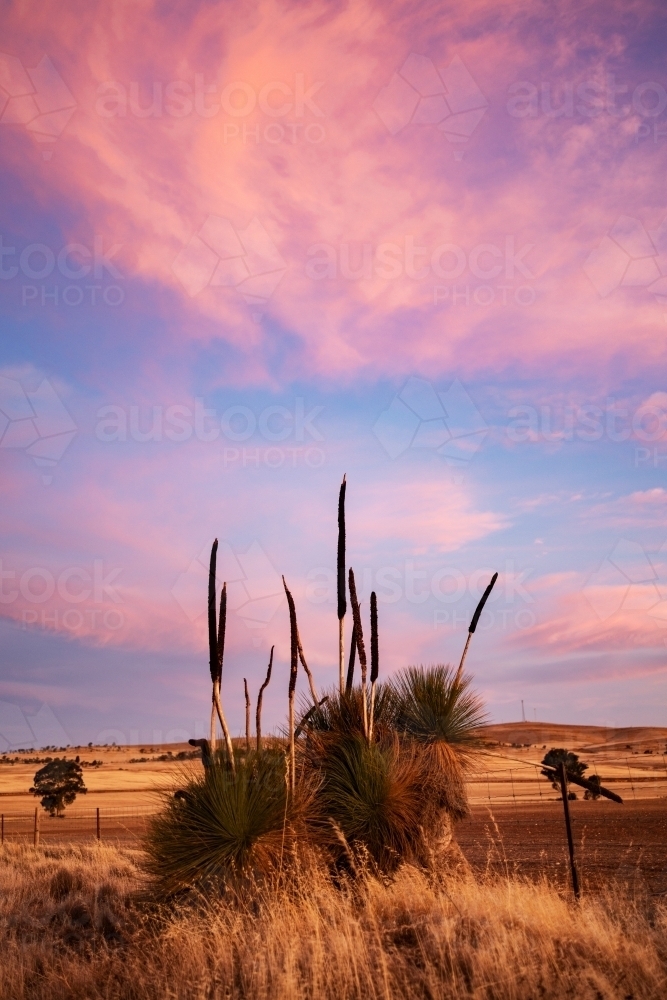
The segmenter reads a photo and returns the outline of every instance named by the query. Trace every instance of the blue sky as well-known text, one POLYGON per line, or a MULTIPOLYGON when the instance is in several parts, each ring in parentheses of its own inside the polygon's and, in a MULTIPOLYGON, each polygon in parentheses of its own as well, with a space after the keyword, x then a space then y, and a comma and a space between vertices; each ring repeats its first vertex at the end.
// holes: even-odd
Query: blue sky
POLYGON ((0 415, 2 506, 0 627, 0 749, 48 730, 71 743, 183 738, 206 731, 209 699, 205 621, 205 555, 217 536, 234 591, 222 692, 234 732, 243 726, 243 677, 256 693, 274 643, 277 669, 266 702, 267 724, 281 726, 285 715, 289 629, 279 576, 284 573, 295 597, 306 652, 321 688, 335 682, 337 627, 331 582, 335 559, 337 490, 344 472, 348 478, 348 553, 367 607, 370 588, 378 590, 383 673, 414 663, 457 662, 478 596, 496 569, 500 579, 467 661, 494 721, 528 718, 608 725, 661 724, 667 672, 667 400, 664 349, 667 314, 667 207, 664 196, 667 84, 658 47, 665 15, 658 3, 566 5, 558 15, 529 6, 380 4, 228 7, 197 3, 177 22, 163 6, 86 5, 86 18, 47 1, 36 18, 11 8, 0 65, 0 237, 0 415))

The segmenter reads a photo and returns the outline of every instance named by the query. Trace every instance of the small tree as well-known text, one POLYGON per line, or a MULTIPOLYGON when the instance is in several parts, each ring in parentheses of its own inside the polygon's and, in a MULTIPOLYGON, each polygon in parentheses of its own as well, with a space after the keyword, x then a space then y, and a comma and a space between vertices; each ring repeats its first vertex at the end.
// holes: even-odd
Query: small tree
POLYGON ((52 816, 62 816, 66 805, 72 804, 79 793, 83 794, 87 792, 83 779, 82 769, 79 763, 57 758, 36 772, 34 779, 34 785, 30 788, 30 792, 41 799, 41 805, 52 816))
MULTIPOLYGON (((588 765, 580 761, 577 755, 562 748, 553 748, 547 752, 542 760, 542 764, 551 768, 558 768, 561 762, 564 763, 566 770, 579 777, 583 777, 584 772, 588 769, 588 765)), ((540 773, 551 782, 553 788, 559 791, 560 787, 558 782, 551 771, 544 770, 540 773)), ((570 796, 576 798, 573 792, 570 796)))

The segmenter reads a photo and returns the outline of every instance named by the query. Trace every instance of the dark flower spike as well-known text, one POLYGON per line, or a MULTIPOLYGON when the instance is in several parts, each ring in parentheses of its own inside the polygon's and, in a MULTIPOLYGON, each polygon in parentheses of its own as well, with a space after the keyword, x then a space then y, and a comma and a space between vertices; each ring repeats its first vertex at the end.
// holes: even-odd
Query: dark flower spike
POLYGON ((345 693, 349 696, 352 690, 355 665, 356 649, 356 631, 354 626, 353 626, 351 638, 349 661, 346 682, 345 693))
POLYGON ((472 636, 476 629, 481 614, 494 586, 498 576, 496 571, 484 592, 473 615, 468 631, 468 635, 464 649, 455 679, 455 684, 459 682, 464 663, 472 636))
POLYGON ((290 674, 288 692, 289 720, 290 762, 290 786, 293 793, 296 785, 295 727, 294 712, 294 699, 298 668, 299 646, 296 613, 294 601, 283 576, 283 583, 288 603, 290 622, 290 674))
POLYGON ((370 598, 371 647, 371 673, 370 677, 371 683, 377 681, 379 670, 378 631, 377 600, 376 593, 372 592, 370 598))
POLYGON ((220 695, 222 664, 226 618, 226 584, 223 588, 221 596, 220 619, 220 643, 216 623, 216 567, 218 540, 215 539, 211 551, 209 571, 208 596, 209 664, 213 690, 210 729, 210 740, 211 750, 215 750, 215 720, 216 712, 220 721, 232 771, 235 770, 232 741, 225 719, 220 695))
POLYGON ((371 644, 371 687, 370 710, 368 729, 368 735, 369 745, 372 740, 373 733, 376 693, 376 684, 379 672, 378 630, 377 601, 376 593, 372 591, 370 598, 371 644))
POLYGON ((474 634, 481 614, 498 577, 498 573, 496 571, 491 579, 480 600, 474 614, 469 627, 469 633, 474 634))
POLYGON ((367 662, 361 620, 359 603, 357 597, 355 581, 353 570, 351 567, 349 573, 350 602, 352 607, 354 626, 356 634, 356 641, 362 673, 362 682, 366 679, 367 662))
POLYGON ((208 618, 210 671, 212 683, 215 684, 218 678, 218 664, 219 660, 216 623, 216 565, 218 542, 217 538, 213 542, 210 558, 208 589, 208 618))
POLYGON ((227 598, 226 581, 221 591, 220 600, 219 618, 217 644, 217 683, 221 684, 223 664, 226 626, 227 606, 227 598))
POLYGON ((290 675, 288 692, 291 696, 295 692, 298 666, 298 637, 295 604, 291 593, 287 587, 284 576, 282 578, 288 604, 290 623, 290 675))
POLYGON ((344 476, 340 488, 338 506, 338 538, 337 561, 337 600, 338 604, 337 611, 339 620, 345 616, 347 610, 346 591, 345 568, 346 540, 345 515, 346 476, 344 476))
POLYGON ((345 474, 340 487, 338 506, 338 537, 337 560, 337 612, 339 623, 339 687, 341 694, 343 690, 344 661, 345 657, 344 640, 344 619, 347 610, 346 591, 345 568, 346 541, 345 520, 345 505, 346 479, 345 474))
POLYGON ((251 705, 247 681, 244 677, 244 684, 245 704, 246 710, 245 714, 246 732, 246 752, 250 753, 250 709, 251 705))
POLYGON ((266 677, 260 688, 258 695, 256 713, 256 747, 258 752, 262 750, 261 741, 261 715, 263 695, 264 691, 270 682, 273 662, 274 646, 271 646, 270 657, 266 677))
POLYGON ((350 600, 353 614, 354 630, 356 634, 356 643, 360 661, 364 728, 364 734, 368 736, 367 702, 366 695, 367 671, 367 665, 366 654, 363 637, 359 603, 357 597, 353 568, 349 569, 349 578, 350 600))

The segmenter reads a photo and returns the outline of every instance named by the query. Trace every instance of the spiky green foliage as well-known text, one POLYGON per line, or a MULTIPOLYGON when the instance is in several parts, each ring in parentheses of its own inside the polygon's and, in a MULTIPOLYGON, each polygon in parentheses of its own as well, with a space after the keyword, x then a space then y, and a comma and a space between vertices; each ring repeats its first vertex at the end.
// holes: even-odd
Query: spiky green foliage
MULTIPOLYGON (((363 699, 361 687, 354 687, 348 692, 342 694, 336 689, 327 692, 327 701, 319 706, 309 720, 308 731, 317 732, 320 736, 329 733, 338 738, 344 735, 363 735, 363 699)), ((376 690, 376 704, 375 711, 376 741, 381 741, 392 733, 396 714, 396 699, 394 689, 389 684, 378 684, 376 690)), ((311 703, 304 703, 306 709, 311 703)))
POLYGON ((425 745, 443 744, 451 747, 462 762, 468 762, 480 746, 479 728, 487 721, 480 697, 470 690, 470 678, 463 675, 457 679, 454 670, 448 665, 439 664, 428 668, 411 666, 402 671, 392 682, 396 700, 396 727, 414 740, 425 745))
POLYGON ((334 834, 338 832, 345 838, 338 845, 340 853, 345 842, 353 849, 362 845, 376 863, 384 870, 390 870, 413 852, 422 834, 414 820, 419 812, 421 793, 421 770, 413 754, 403 751, 396 740, 389 744, 368 743, 362 734, 339 738, 334 752, 324 753, 320 760, 321 784, 316 799, 323 820, 328 821, 334 834))
MULTIPOLYGON (((460 747, 449 744, 438 729, 438 739, 425 739, 424 726, 408 725, 407 707, 413 707, 415 690, 408 672, 396 683, 377 685, 375 722, 371 744, 364 735, 363 696, 360 688, 355 688, 348 696, 330 691, 327 703, 312 716, 298 750, 301 773, 317 776, 319 782, 315 800, 319 836, 327 821, 331 830, 339 829, 352 847, 363 845, 381 869, 389 870, 402 859, 423 860, 428 853, 428 843, 437 844, 453 820, 467 815, 467 803, 460 747)), ((329 850, 340 850, 340 843, 330 837, 329 850)), ((473 745, 465 744, 464 749, 470 754, 473 745)), ((452 695, 455 702, 460 684, 452 695)))
POLYGON ((154 879, 153 892, 158 898, 170 898, 188 889, 228 884, 235 876, 249 873, 264 876, 273 871, 278 863, 287 838, 291 837, 293 814, 288 812, 285 757, 283 752, 266 751, 236 759, 236 769, 233 773, 220 753, 213 765, 191 776, 177 796, 166 801, 164 810, 153 819, 146 842, 146 871, 154 879))

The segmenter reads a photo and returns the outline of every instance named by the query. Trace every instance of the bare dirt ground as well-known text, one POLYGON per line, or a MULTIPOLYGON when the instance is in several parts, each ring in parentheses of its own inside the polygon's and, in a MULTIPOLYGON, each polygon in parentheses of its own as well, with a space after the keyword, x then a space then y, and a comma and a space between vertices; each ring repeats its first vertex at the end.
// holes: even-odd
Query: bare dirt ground
MULTIPOLYGON (((629 885, 631 889, 663 896, 667 895, 667 799, 646 799, 618 804, 606 800, 570 802, 576 861, 583 889, 603 888, 615 881, 629 885)), ((569 885, 570 873, 562 802, 554 801, 541 803, 473 807, 469 818, 456 825, 456 837, 466 859, 476 871, 487 870, 538 879, 544 875, 552 884, 569 885)))

